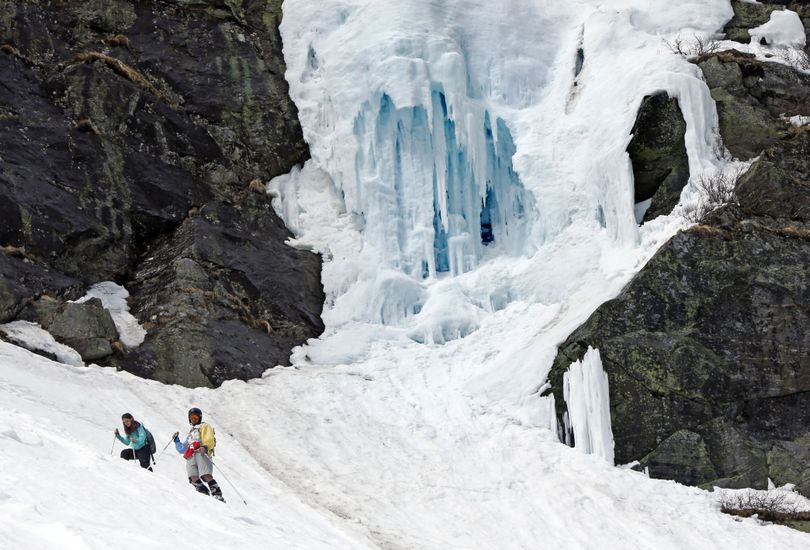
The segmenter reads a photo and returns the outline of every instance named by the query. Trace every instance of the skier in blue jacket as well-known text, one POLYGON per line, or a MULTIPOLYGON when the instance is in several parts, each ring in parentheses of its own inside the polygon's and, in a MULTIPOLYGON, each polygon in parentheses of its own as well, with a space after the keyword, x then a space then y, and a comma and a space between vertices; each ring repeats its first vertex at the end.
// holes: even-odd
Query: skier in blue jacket
POLYGON ((150 464, 150 459, 151 453, 145 428, 138 422, 133 417, 129 412, 122 415, 122 421, 126 437, 122 437, 118 429, 115 430, 115 435, 117 439, 125 445, 129 445, 133 448, 124 449, 120 454, 121 459, 130 460, 138 459, 142 468, 152 471, 150 464))

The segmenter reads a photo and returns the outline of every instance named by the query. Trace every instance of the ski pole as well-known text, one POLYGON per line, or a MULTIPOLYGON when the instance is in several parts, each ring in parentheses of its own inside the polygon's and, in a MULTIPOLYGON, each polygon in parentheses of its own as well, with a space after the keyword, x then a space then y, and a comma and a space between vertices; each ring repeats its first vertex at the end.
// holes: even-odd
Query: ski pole
POLYGON ((172 438, 164 447, 159 455, 155 459, 153 456, 153 460, 155 461, 156 464, 156 460, 159 459, 168 447, 174 440, 174 438, 172 438))
POLYGON ((117 438, 114 433, 113 440, 110 454, 112 457, 117 438))
POLYGON ((248 504, 233 484, 227 477, 220 467, 215 464, 212 459, 212 464, 229 484, 234 490, 239 497, 243 502, 246 506, 248 504))

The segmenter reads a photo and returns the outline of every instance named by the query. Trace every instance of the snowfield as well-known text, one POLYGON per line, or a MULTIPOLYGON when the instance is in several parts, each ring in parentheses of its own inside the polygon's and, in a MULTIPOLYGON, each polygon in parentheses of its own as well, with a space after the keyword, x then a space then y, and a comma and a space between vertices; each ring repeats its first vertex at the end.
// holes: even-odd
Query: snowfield
MULTIPOLYGON (((674 214, 637 226, 631 166, 625 149, 643 96, 664 91, 678 99, 687 123, 686 143, 692 177, 740 167, 749 159, 730 159, 718 137, 716 110, 698 69, 667 49, 663 41, 679 35, 713 36, 732 15, 729 0, 320 0, 285 0, 282 28, 290 87, 313 157, 306 165, 267 184, 275 207, 295 236, 290 243, 324 255, 325 335, 293 351, 293 367, 269 369, 261 380, 227 383, 215 390, 167 386, 101 367, 59 364, 0 341, 0 549, 200 548, 561 549, 807 549, 810 539, 798 531, 720 514, 717 495, 614 466, 606 381, 596 349, 568 373, 567 393, 580 448, 560 444, 552 397, 542 397, 557 346, 602 303, 616 295, 685 221, 681 214, 696 205, 698 191, 687 185, 674 214), (196 405, 217 430, 217 473, 227 504, 196 494, 186 481, 182 460, 170 446, 151 474, 109 452, 122 412, 130 412, 154 432, 160 450, 174 431, 185 431, 185 414, 196 405)), ((103 291, 116 307, 136 346, 143 334, 122 305, 123 288, 103 291)))
POLYGON ((807 534, 749 519, 740 521, 720 513, 714 494, 618 468, 556 442, 547 430, 532 428, 496 412, 471 407, 447 394, 447 374, 391 363, 370 374, 350 368, 277 369, 263 381, 229 383, 217 390, 192 390, 141 379, 96 366, 77 367, 56 363, 4 342, 0 345, 0 549, 75 550, 158 548, 173 549, 186 543, 201 549, 435 548, 482 549, 550 548, 591 549, 807 548, 807 534), (124 411, 130 411, 154 432, 160 450, 175 430, 183 430, 186 410, 199 405, 217 430, 216 476, 228 501, 225 505, 195 492, 187 482, 182 458, 170 446, 151 473, 118 458, 120 443, 111 457, 112 433, 124 411), (404 373, 421 370, 422 386, 405 387, 404 373), (232 483, 248 504, 243 504, 232 483))

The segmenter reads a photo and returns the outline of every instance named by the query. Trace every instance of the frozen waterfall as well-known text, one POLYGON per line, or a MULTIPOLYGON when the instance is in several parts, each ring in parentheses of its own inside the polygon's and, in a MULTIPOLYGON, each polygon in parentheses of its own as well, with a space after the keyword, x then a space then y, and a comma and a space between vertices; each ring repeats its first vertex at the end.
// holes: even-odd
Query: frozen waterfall
POLYGON ((328 0, 317 5, 287 0, 282 28, 290 87, 313 158, 305 169, 271 182, 276 207, 302 244, 323 252, 328 261, 343 264, 325 268, 327 331, 358 322, 402 328, 416 341, 441 343, 476 331, 484 319, 516 302, 552 304, 565 302, 596 271, 609 278, 614 269, 633 270, 679 222, 663 219, 639 230, 634 213, 632 172, 626 149, 637 108, 645 95, 665 91, 678 99, 686 117, 690 172, 697 175, 722 165, 713 104, 697 68, 663 48, 660 31, 710 34, 729 16, 727 3, 716 0, 675 8, 660 0, 653 9, 642 2, 460 2, 328 0), (335 227, 339 218, 340 229, 324 233, 323 225, 335 227))

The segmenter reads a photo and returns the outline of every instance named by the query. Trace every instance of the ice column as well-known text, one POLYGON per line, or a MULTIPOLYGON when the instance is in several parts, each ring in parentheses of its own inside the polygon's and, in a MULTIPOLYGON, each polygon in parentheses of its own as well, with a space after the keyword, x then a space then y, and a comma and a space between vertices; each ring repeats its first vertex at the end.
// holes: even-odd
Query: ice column
POLYGON ((607 373, 603 369, 599 351, 589 347, 584 357, 573 363, 563 377, 563 394, 567 407, 570 426, 566 427, 573 432, 575 448, 587 454, 595 454, 613 465, 614 457, 614 441, 611 427, 607 373))

